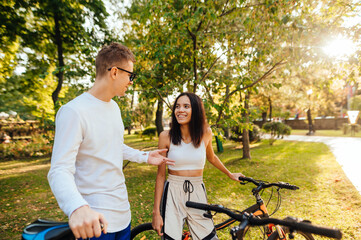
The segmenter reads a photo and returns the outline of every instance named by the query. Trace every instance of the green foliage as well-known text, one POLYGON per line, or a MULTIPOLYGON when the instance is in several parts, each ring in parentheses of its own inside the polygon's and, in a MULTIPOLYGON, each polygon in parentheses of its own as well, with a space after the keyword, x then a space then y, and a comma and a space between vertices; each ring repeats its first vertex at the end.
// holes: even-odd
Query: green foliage
POLYGON ((359 110, 361 113, 361 96, 354 96, 356 97, 352 97, 350 100, 350 106, 351 110, 359 110))
POLYGON ((49 136, 45 137, 41 134, 35 134, 37 135, 32 135, 30 140, 23 140, 13 141, 9 143, 4 143, 0 144, 0 159, 15 159, 31 157, 50 156, 52 149, 52 145, 48 138, 54 138, 49 136))
MULTIPOLYGON (((249 138, 250 142, 259 142, 261 139, 261 130, 258 125, 252 124, 249 130, 249 138)), ((242 141, 242 136, 244 129, 240 127, 237 126, 232 128, 232 135, 231 139, 235 141, 240 142, 242 141)))
POLYGON ((0 59, 5 61, 0 61, 0 92, 2 96, 0 100, 0 107, 19 112, 23 117, 27 118, 31 116, 42 119, 53 118, 55 111, 62 105, 54 102, 65 95, 66 91, 61 92, 63 84, 71 84, 80 78, 89 77, 94 77, 94 58, 99 46, 103 44, 104 39, 100 39, 101 33, 106 34, 107 29, 105 22, 107 15, 103 2, 98 0, 77 2, 56 0, 56 1, 9 1, 0 8, 2 21, 5 27, 1 39, 0 59), (21 73, 12 71, 18 66, 24 69, 21 73), (90 27, 86 26, 85 22, 90 22, 90 27), (17 46, 20 41, 22 46, 17 46))
POLYGON ((124 97, 118 98, 114 98, 114 99, 118 104, 119 107, 121 111, 121 114, 125 130, 126 129, 130 127, 131 128, 134 124, 134 112, 131 105, 131 100, 129 97, 130 94, 126 94, 124 97))
POLYGON ((357 1, 348 0, 342 1, 265 1, 255 4, 245 1, 191 1, 155 0, 133 1, 125 12, 123 6, 113 2, 113 6, 123 13, 119 15, 124 23, 124 38, 118 38, 116 31, 111 33, 107 31, 105 19, 108 15, 102 1, 37 1, 2 1, 0 18, 1 24, 0 34, 0 111, 15 110, 25 119, 38 118, 43 120, 52 118, 58 108, 74 95, 72 88, 78 79, 85 78, 94 80, 94 58, 99 46, 114 39, 122 42, 133 50, 137 59, 135 70, 138 74, 136 89, 139 105, 121 109, 125 126, 135 125, 148 126, 153 122, 154 103, 164 101, 170 108, 172 98, 179 92, 187 90, 200 94, 205 103, 208 120, 213 127, 224 128, 232 126, 235 121, 244 129, 248 128, 245 112, 251 114, 256 105, 264 112, 268 107, 267 99, 271 99, 274 105, 274 115, 288 117, 291 110, 297 108, 301 111, 311 106, 313 111, 325 115, 334 115, 335 101, 342 102, 342 94, 331 87, 340 79, 356 82, 359 74, 359 60, 356 55, 343 63, 334 63, 320 50, 331 37, 340 34, 358 40, 357 27, 352 29, 341 27, 346 18, 356 13, 357 1), (249 109, 245 110, 244 95, 250 92, 249 109), (59 96, 58 102, 52 107, 52 93, 59 96), (308 97, 304 89, 313 87, 314 94, 308 97), (23 66, 24 72, 14 74, 14 68, 23 66), (64 85, 69 86, 55 94, 53 90, 64 85))
POLYGON ((140 102, 139 102, 132 114, 131 118, 135 120, 132 121, 135 122, 139 124, 138 128, 139 127, 146 127, 151 125, 153 121, 154 104, 144 101, 146 100, 144 99, 140 102))
POLYGON ((145 128, 142 133, 142 137, 144 136, 148 136, 150 139, 151 140, 156 136, 157 130, 155 127, 147 127, 149 128, 145 128))
POLYGON ((342 124, 342 131, 344 135, 346 135, 350 133, 353 134, 357 133, 361 131, 361 125, 357 124, 352 125, 347 123, 343 123, 345 124, 342 124))
POLYGON ((269 123, 265 123, 262 127, 265 131, 265 132, 270 133, 271 136, 269 141, 270 145, 274 145, 273 144, 276 140, 276 138, 283 138, 283 136, 288 135, 290 135, 291 131, 292 130, 290 126, 281 122, 267 122, 269 123))

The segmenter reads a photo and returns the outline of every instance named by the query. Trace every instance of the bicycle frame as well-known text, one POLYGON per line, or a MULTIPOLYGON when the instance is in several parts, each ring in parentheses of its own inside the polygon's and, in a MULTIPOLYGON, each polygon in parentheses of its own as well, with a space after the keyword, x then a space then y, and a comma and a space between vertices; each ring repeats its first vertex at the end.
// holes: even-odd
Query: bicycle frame
MULTIPOLYGON (((253 216, 261 218, 269 218, 269 214, 266 206, 264 202, 259 193, 260 188, 262 187, 258 187, 252 190, 253 194, 256 199, 256 204, 253 205, 240 212, 242 214, 246 212, 247 213, 253 214, 253 216)), ((266 234, 268 238, 273 232, 277 231, 280 239, 285 239, 286 235, 282 228, 282 227, 273 224, 269 224, 264 226, 264 234, 266 234)), ((224 222, 218 225, 216 225, 216 230, 219 230, 224 228, 236 222, 237 221, 233 219, 229 219, 224 222)), ((246 229, 242 229, 244 230, 239 233, 243 236, 244 232, 248 230, 246 229)))

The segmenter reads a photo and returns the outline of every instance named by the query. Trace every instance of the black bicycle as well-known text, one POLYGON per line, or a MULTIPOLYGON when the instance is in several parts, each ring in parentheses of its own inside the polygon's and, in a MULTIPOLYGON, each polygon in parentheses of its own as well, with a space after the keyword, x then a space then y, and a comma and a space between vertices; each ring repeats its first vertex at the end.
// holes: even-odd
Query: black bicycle
MULTIPOLYGON (((280 189, 296 190, 300 187, 283 182, 268 183, 265 181, 252 179, 254 178, 242 177, 244 178, 240 178, 241 184, 253 183, 256 187, 251 190, 256 200, 255 204, 241 211, 235 210, 237 212, 241 214, 246 213, 252 214, 252 216, 263 219, 264 218, 268 218, 278 211, 281 204, 281 198, 280 189), (261 196, 263 190, 272 187, 276 188, 277 201, 275 210, 270 214, 268 213, 267 206, 274 194, 271 194, 266 204, 261 196)), ((245 240, 262 239, 266 239, 271 236, 275 232, 284 232, 285 237, 290 231, 290 229, 286 227, 282 228, 272 223, 259 226, 247 225, 242 232, 242 238, 238 238, 245 240)), ((157 239, 157 233, 153 229, 151 223, 145 223, 139 225, 132 229, 131 235, 131 239, 157 239)), ((308 232, 304 232, 295 230, 291 233, 294 240, 314 240, 314 237, 308 232)), ((231 217, 225 221, 215 225, 216 231, 229 227, 237 221, 237 220, 231 217)), ((183 236, 182 240, 186 240, 190 239, 190 234, 187 230, 183 231, 183 236)))
MULTIPOLYGON (((248 226, 260 226, 265 225, 272 224, 276 226, 282 226, 288 229, 288 235, 290 239, 293 239, 295 232, 301 232, 315 234, 331 238, 338 239, 342 239, 342 234, 339 229, 324 227, 311 224, 311 222, 307 221, 300 220, 296 219, 298 218, 288 217, 282 220, 274 218, 260 218, 246 212, 242 213, 236 212, 219 205, 211 205, 188 201, 185 206, 207 211, 212 211, 226 214, 239 223, 239 225, 231 228, 230 233, 232 237, 232 240, 238 240, 243 239, 244 233, 248 226)), ((280 228, 270 234, 267 240, 277 240, 286 239, 285 231, 282 231, 283 228, 280 228)))

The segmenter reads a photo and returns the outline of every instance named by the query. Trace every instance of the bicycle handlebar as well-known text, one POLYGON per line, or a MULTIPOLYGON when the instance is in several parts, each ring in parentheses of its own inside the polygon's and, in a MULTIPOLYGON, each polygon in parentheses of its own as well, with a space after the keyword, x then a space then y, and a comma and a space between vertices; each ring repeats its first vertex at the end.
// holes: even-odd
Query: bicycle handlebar
POLYGON ((195 202, 187 201, 185 206, 189 207, 209 211, 213 211, 227 214, 227 215, 236 220, 241 222, 248 221, 250 225, 265 225, 271 223, 279 225, 286 226, 292 229, 324 236, 337 239, 342 239, 342 232, 338 229, 325 227, 314 225, 310 223, 305 222, 301 222, 297 219, 289 220, 291 219, 286 220, 282 220, 273 218, 257 218, 252 216, 247 213, 242 214, 238 214, 220 205, 211 205, 200 203, 195 202))
POLYGON ((299 189, 299 187, 295 185, 292 185, 288 183, 284 182, 270 183, 266 183, 262 181, 253 179, 254 178, 246 177, 239 177, 239 179, 241 182, 242 185, 242 182, 250 182, 257 186, 263 185, 262 186, 262 188, 268 188, 273 186, 277 186, 277 187, 286 189, 295 190, 299 189))

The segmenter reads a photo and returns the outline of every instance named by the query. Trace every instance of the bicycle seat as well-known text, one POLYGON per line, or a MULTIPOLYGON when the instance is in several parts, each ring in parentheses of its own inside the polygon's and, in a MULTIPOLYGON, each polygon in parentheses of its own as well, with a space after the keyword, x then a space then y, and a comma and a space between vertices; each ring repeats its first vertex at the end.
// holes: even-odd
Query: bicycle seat
POLYGON ((38 219, 24 228, 22 235, 22 240, 75 240, 75 238, 71 231, 67 222, 62 222, 45 219, 38 219))

